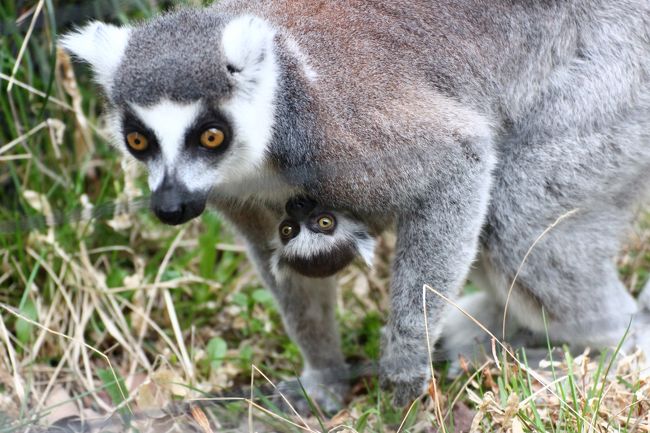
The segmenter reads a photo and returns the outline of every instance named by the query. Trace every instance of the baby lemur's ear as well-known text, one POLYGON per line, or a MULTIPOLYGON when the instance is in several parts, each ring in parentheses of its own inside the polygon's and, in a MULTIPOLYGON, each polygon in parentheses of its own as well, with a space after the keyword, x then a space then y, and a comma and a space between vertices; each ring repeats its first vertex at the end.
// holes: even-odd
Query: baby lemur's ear
POLYGON ((234 75, 241 74, 248 78, 267 71, 274 63, 273 44, 276 32, 266 20, 250 15, 243 15, 233 19, 224 27, 222 38, 222 46, 229 71, 234 75))
POLYGON ((130 27, 120 27, 95 21, 90 23, 85 26, 63 36, 59 41, 62 47, 69 53, 91 65, 97 82, 107 90, 110 88, 111 80, 121 61, 127 45, 130 33, 130 27))
POLYGON ((376 244, 376 239, 373 237, 365 233, 357 237, 357 244, 358 252, 364 262, 369 268, 373 268, 374 255, 376 244))

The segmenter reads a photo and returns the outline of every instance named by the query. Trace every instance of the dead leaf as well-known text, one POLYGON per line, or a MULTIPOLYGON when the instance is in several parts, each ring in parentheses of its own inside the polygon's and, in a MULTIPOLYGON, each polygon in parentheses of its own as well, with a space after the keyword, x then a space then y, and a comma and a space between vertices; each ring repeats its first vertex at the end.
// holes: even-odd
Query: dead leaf
POLYGON ((213 433, 209 421, 207 417, 203 411, 199 406, 193 405, 191 408, 191 412, 194 419, 201 428, 204 433, 213 433))
POLYGON ((65 389, 61 386, 57 385, 53 389, 49 396, 45 401, 45 407, 52 408, 45 417, 46 423, 48 425, 52 425, 61 420, 71 417, 78 417, 79 413, 73 399, 71 397, 65 389))

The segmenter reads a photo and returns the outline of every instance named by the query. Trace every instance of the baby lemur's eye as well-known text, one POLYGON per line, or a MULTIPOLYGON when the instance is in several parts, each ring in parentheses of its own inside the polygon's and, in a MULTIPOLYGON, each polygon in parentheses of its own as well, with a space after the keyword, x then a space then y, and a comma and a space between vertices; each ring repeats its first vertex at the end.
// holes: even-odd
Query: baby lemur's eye
POLYGON ((335 219, 333 216, 329 215, 323 215, 318 218, 317 222, 320 229, 326 231, 330 231, 334 229, 335 225, 335 219))
POLYGON ((288 221, 284 221, 279 228, 280 235, 282 239, 287 240, 291 239, 297 236, 300 230, 298 226, 288 221))
POLYGON ((137 132, 132 132, 127 134, 126 139, 127 143, 132 150, 140 152, 147 149, 149 145, 148 139, 144 135, 137 132))
POLYGON ((210 149, 214 149, 220 146, 224 142, 225 136, 224 132, 217 128, 211 128, 206 130, 201 134, 200 138, 200 142, 203 147, 210 149))

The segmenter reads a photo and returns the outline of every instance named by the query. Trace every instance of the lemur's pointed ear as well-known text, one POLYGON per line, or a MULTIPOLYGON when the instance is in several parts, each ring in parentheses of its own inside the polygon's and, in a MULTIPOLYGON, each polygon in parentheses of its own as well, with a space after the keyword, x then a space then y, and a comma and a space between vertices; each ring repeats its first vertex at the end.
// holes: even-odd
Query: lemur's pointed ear
POLYGON ((128 42, 130 31, 130 27, 119 27, 99 22, 91 22, 85 26, 62 37, 59 42, 66 51, 78 58, 90 64, 95 74, 97 80, 107 91, 110 86, 112 77, 116 71, 123 56, 128 42))
POLYGON ((264 69, 264 65, 273 61, 273 42, 275 35, 275 31, 268 22, 260 18, 250 15, 243 15, 235 18, 228 23, 224 29, 222 37, 223 50, 230 73, 242 73, 249 75, 264 69))

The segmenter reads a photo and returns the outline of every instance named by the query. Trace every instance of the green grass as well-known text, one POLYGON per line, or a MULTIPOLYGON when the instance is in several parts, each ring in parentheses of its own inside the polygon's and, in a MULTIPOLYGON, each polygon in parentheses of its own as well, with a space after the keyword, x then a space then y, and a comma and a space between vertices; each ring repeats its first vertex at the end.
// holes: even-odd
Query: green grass
MULTIPOLYGON (((14 87, 7 93, 7 78, 12 75, 30 24, 34 2, 8 0, 0 3, 0 107, 0 418, 0 433, 23 431, 28 424, 47 425, 62 417, 64 407, 85 408, 100 416, 118 410, 118 419, 131 420, 131 412, 142 415, 132 420, 131 428, 145 431, 163 420, 148 415, 152 407, 170 407, 212 393, 245 393, 252 373, 256 384, 269 389, 255 365, 275 383, 292 376, 302 368, 298 349, 285 335, 273 300, 257 279, 240 246, 216 215, 209 213, 180 229, 161 225, 144 208, 129 214, 113 215, 114 204, 143 199, 148 195, 144 174, 133 164, 123 166, 118 154, 106 143, 101 100, 85 66, 75 65, 76 81, 63 79, 70 66, 65 57, 57 60, 54 41, 59 33, 92 16, 117 23, 146 18, 167 6, 161 1, 46 1, 16 71, 14 87), (85 127, 71 107, 78 96, 89 125, 85 127), (91 204, 100 218, 79 220, 74 217, 91 204), (52 228, 43 222, 52 218, 57 222, 52 228)), ((638 432, 637 420, 648 415, 648 384, 634 374, 634 356, 617 363, 557 351, 550 369, 528 364, 523 353, 516 362, 499 351, 499 364, 490 360, 480 372, 469 371, 454 379, 439 379, 437 396, 447 432, 466 431, 473 419, 481 432, 504 430, 569 432, 598 431, 638 432), (539 378, 550 385, 543 390, 539 378)), ((345 355, 358 361, 372 363, 378 359, 380 329, 386 316, 389 247, 381 247, 382 262, 368 274, 354 268, 344 273, 340 317, 345 355)), ((417 403, 408 413, 390 404, 391 394, 381 391, 373 374, 356 379, 352 402, 332 420, 309 417, 309 427, 318 432, 342 425, 359 432, 434 432, 438 425, 435 405, 430 398, 417 403)), ((621 261, 622 276, 635 291, 648 277, 650 224, 645 220, 621 261)), ((248 404, 241 401, 205 406, 203 411, 227 424, 241 422, 242 430, 247 431, 248 404)), ((301 431, 297 427, 255 408, 254 421, 257 431, 301 431)), ((174 421, 196 425, 196 419, 185 414, 174 421)), ((278 412, 269 399, 259 398, 259 403, 278 412)), ((440 377, 445 378, 448 365, 436 365, 440 377)))

